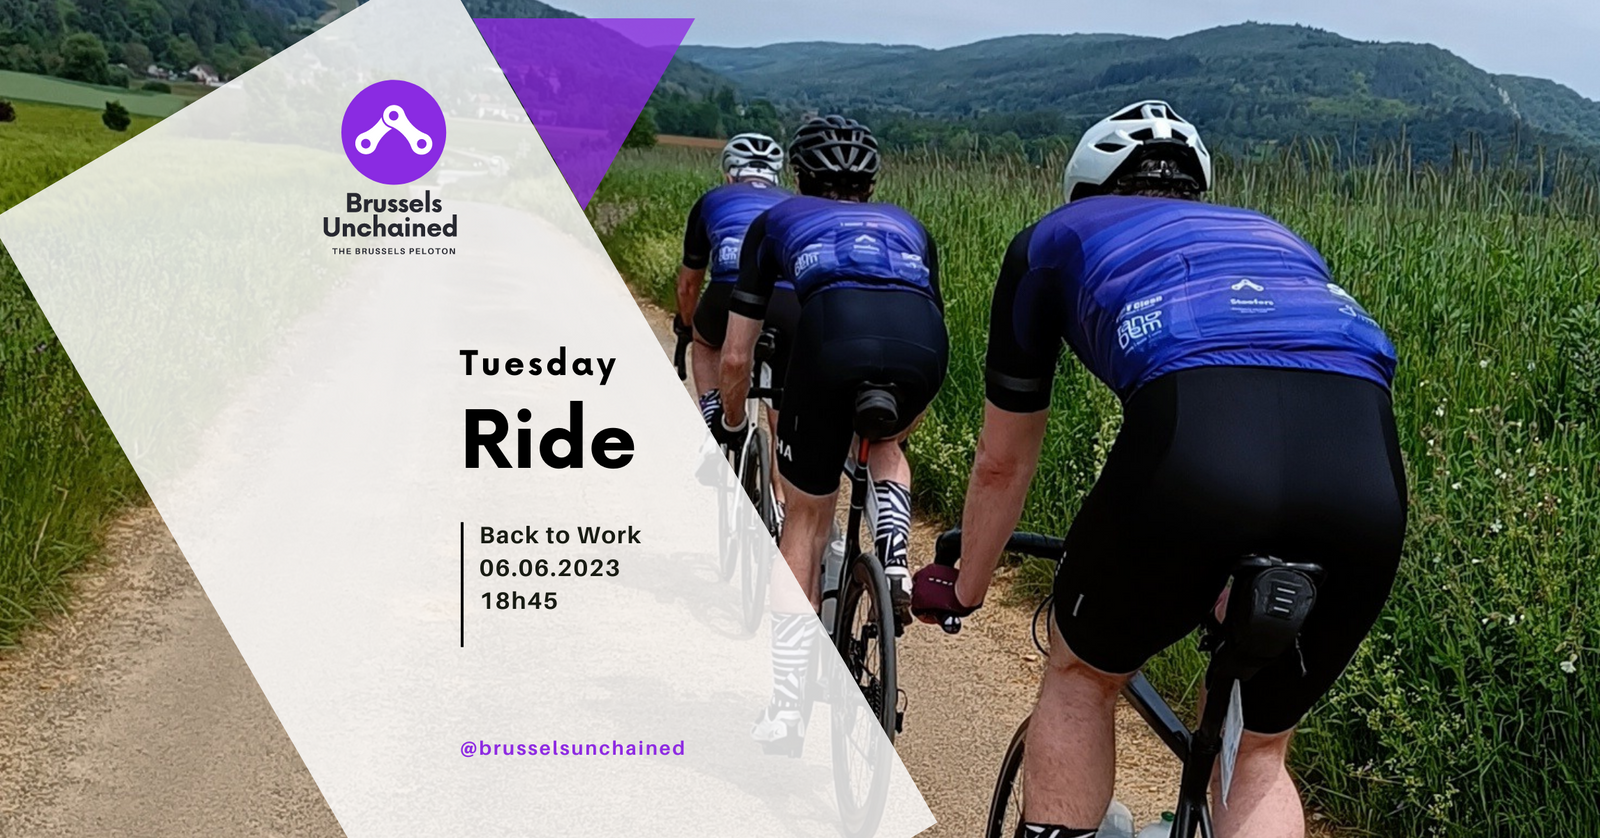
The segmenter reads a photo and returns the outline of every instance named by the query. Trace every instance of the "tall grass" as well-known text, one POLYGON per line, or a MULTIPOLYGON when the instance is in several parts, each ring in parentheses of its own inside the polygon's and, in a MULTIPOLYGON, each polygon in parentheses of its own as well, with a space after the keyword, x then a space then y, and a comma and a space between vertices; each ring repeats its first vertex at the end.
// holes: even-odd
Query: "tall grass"
MULTIPOLYGON (((61 609, 65 575, 96 549, 99 532, 116 508, 143 495, 140 483, 5 250, 0 247, 0 648, 13 642, 19 629, 41 616, 61 609)), ((128 133, 111 132, 101 124, 98 111, 18 103, 16 123, 0 124, 0 212, 7 209, 153 124, 152 119, 136 117, 128 133)))
MULTIPOLYGON (((1338 279, 1386 326, 1401 352, 1394 399, 1410 478, 1411 516, 1403 568, 1388 608, 1344 677, 1301 727, 1293 760, 1313 802, 1344 824, 1389 836, 1600 835, 1600 183, 1557 165, 1535 172, 1501 169, 1464 155, 1452 169, 1418 168, 1392 157, 1352 171, 1334 167, 1330 153, 1311 145, 1260 162, 1219 162, 1219 201, 1257 208, 1282 220, 1322 250, 1338 279)), ((982 366, 990 291, 1008 238, 1057 204, 1059 166, 922 156, 890 159, 879 196, 910 208, 939 239, 952 347, 950 378, 912 444, 918 498, 926 514, 958 517, 982 406, 982 366)), ((644 292, 667 305, 686 211, 715 177, 714 158, 705 152, 662 149, 622 155, 590 206, 590 215, 621 272, 644 292)), ((1026 527, 1060 532, 1096 477, 1121 420, 1116 400, 1070 360, 1056 385, 1049 437, 1023 520, 1026 527)), ((1182 644, 1149 669, 1175 700, 1192 691, 1202 661, 1182 644)))

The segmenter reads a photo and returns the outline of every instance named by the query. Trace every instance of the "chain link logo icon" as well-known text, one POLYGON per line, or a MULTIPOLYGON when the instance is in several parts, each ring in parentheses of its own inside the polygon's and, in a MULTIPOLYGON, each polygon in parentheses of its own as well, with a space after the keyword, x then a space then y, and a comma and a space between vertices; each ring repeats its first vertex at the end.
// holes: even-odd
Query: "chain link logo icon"
POLYGON ((432 148, 432 140, 430 136, 417 128, 407 119, 403 108, 398 105, 390 105, 384 111, 378 122, 369 130, 357 136, 355 145, 358 152, 365 155, 369 155, 376 151, 381 140, 392 129, 403 135, 409 143, 412 151, 418 155, 425 155, 432 148))
POLYGON ((361 174, 378 183, 395 185, 413 182, 430 172, 442 154, 445 138, 445 127, 442 109, 430 94, 418 85, 402 80, 389 80, 375 83, 362 90, 347 107, 342 126, 343 145, 348 159, 361 174), (384 140, 392 132, 398 135, 396 139, 384 140))

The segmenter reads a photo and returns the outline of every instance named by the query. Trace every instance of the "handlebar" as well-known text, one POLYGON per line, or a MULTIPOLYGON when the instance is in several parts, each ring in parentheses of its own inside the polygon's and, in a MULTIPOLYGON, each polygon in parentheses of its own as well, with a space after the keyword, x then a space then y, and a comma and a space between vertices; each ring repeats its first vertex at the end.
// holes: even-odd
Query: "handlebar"
POLYGON ((677 337, 674 353, 674 365, 681 382, 687 379, 686 357, 687 351, 692 340, 692 328, 685 327, 680 321, 677 315, 673 316, 673 329, 677 337))
MULTIPOLYGON (((1060 537, 1019 531, 1013 533, 1007 541, 1004 551, 1057 561, 1063 556, 1066 541, 1060 537)), ((936 540, 934 563, 953 568, 961 554, 962 530, 958 527, 942 533, 936 540)))

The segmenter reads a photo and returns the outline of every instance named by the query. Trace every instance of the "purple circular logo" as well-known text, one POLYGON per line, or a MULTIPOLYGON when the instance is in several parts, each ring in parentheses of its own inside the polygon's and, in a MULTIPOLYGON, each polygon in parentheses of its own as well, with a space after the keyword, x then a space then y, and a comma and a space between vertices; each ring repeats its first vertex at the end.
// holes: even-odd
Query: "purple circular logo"
POLYGON ((416 84, 400 80, 388 80, 372 84, 357 94, 346 109, 342 124, 342 143, 348 159, 361 174, 378 183, 394 185, 411 183, 429 172, 440 158, 446 139, 445 119, 440 106, 428 92, 416 84))

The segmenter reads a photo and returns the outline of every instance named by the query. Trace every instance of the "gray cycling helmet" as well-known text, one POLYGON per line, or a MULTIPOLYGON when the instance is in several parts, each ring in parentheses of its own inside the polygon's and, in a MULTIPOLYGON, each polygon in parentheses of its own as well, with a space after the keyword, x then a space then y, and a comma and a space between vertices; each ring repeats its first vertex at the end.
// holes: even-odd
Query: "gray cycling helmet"
POLYGON ((721 165, 724 173, 733 178, 759 177, 776 182, 784 164, 785 154, 780 144, 771 137, 763 134, 750 132, 736 135, 727 142, 722 152, 721 165))
POLYGON ((836 115, 810 118, 798 128, 790 145, 789 152, 793 165, 799 174, 823 185, 857 187, 871 185, 880 170, 881 160, 876 139, 868 128, 855 120, 836 115))

